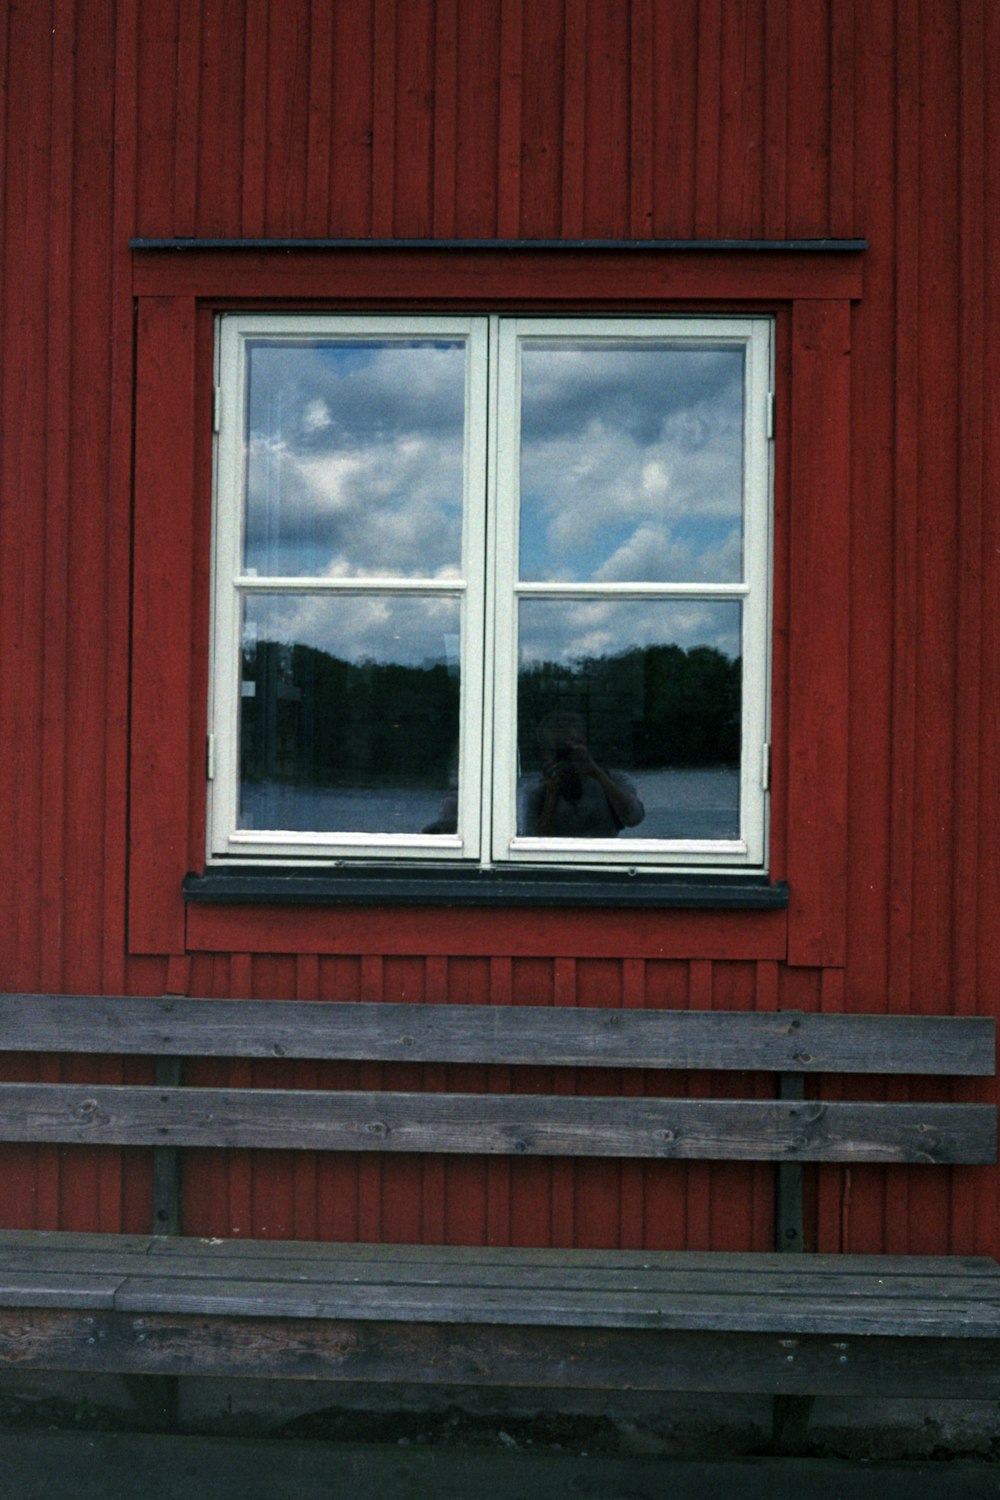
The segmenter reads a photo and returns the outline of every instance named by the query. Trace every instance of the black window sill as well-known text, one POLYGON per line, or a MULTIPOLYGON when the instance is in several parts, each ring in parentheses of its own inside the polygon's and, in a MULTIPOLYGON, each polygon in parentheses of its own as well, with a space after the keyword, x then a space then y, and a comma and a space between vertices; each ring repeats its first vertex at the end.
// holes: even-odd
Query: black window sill
POLYGON ((759 875, 684 874, 527 868, 457 869, 453 867, 427 866, 404 869, 396 865, 384 867, 356 866, 286 872, 269 867, 212 868, 201 874, 188 873, 182 885, 186 901, 203 904, 379 905, 458 907, 584 907, 778 910, 789 905, 788 885, 759 875))

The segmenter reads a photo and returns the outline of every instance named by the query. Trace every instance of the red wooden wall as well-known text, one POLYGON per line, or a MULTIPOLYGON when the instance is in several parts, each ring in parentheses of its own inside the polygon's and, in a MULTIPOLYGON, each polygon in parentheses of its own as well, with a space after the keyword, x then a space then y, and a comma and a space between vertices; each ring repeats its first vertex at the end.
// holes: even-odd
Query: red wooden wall
MULTIPOLYGON (((4 356, 0 370, 0 986, 9 989, 578 1004, 996 1011, 1000 907, 995 849, 998 769, 998 435, 988 404, 998 385, 998 96, 1000 9, 989 0, 148 0, 7 0, 0 32, 4 356), (139 941, 130 926, 129 887, 143 850, 133 798, 137 762, 163 750, 142 737, 142 590, 133 591, 133 545, 143 543, 148 447, 132 482, 135 410, 154 418, 171 373, 151 383, 135 358, 133 237, 866 238, 862 295, 850 304, 849 470, 802 466, 779 445, 779 503, 812 513, 801 561, 817 587, 836 577, 840 627, 831 659, 846 685, 846 712, 826 729, 844 763, 846 900, 839 942, 755 938, 753 913, 599 918, 552 914, 387 919, 382 913, 220 915, 189 926, 187 943, 139 941)), ((190 1176, 186 1227, 195 1232, 747 1246, 768 1242, 769 1181, 762 1170, 603 1168, 527 1163, 330 1162, 204 1158, 190 1176)), ((997 1173, 982 1168, 921 1175, 874 1169, 822 1173, 815 1199, 816 1243, 858 1249, 1000 1251, 997 1173)), ((137 1153, 5 1149, 0 1160, 3 1223, 144 1229, 148 1221, 148 1163, 137 1153)), ((778 557, 777 732, 795 746, 794 706, 831 688, 823 658, 796 640, 786 555, 778 557)), ((205 671, 196 620, 205 585, 205 555, 180 581, 169 691, 198 695, 205 671)), ((778 843, 803 845, 808 805, 791 756, 776 810, 778 843)), ((194 462, 190 510, 204 534, 204 485, 194 462)), ((811 329, 807 316, 796 336, 806 351, 842 332, 811 329)), ((56 1063, 23 1059, 22 1076, 55 1076, 56 1063)), ((802 886, 823 891, 800 846, 802 886)), ((180 350, 200 335, 170 322, 180 350)))

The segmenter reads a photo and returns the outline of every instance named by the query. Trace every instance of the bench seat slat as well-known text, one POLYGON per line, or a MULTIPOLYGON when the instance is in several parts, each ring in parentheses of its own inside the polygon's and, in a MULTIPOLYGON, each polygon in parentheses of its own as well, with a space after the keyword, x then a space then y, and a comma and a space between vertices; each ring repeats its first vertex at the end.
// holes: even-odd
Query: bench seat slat
POLYGON ((940 1298, 954 1304, 978 1301, 1000 1307, 1000 1274, 987 1283, 982 1277, 889 1271, 861 1273, 848 1269, 759 1271, 751 1267, 738 1271, 720 1269, 706 1256, 701 1265, 677 1268, 654 1257, 629 1269, 577 1267, 571 1256, 554 1257, 547 1266, 519 1265, 472 1267, 453 1261, 444 1251, 436 1261, 420 1265, 384 1266, 375 1261, 346 1263, 333 1255, 324 1261, 295 1259, 292 1255, 266 1262, 249 1263, 235 1249, 219 1257, 194 1254, 166 1263, 153 1257, 125 1260, 105 1251, 72 1258, 41 1248, 0 1258, 0 1291, 9 1285, 28 1286, 32 1276, 42 1285, 75 1277, 105 1277, 137 1285, 139 1281, 219 1282, 224 1288, 282 1284, 294 1291, 337 1289, 342 1296, 425 1295, 432 1298, 490 1289, 506 1292, 516 1308, 523 1293, 652 1298, 688 1296, 782 1299, 855 1297, 876 1302, 940 1298))
POLYGON ((752 1296, 689 1292, 658 1288, 651 1292, 547 1288, 463 1286, 415 1287, 369 1285, 361 1289, 328 1284, 142 1277, 126 1279, 115 1293, 115 1309, 135 1314, 165 1312, 252 1317, 322 1318, 376 1321, 594 1327, 645 1327, 727 1332, 820 1333, 832 1336, 880 1333, 889 1336, 1000 1337, 1000 1302, 969 1298, 859 1296, 853 1291, 752 1296))
POLYGON ((560 1007, 379 1004, 0 994, 0 1050, 19 1051, 349 1060, 712 1070, 781 1071, 988 1076, 995 1070, 995 1031, 992 1017, 838 1015, 780 1012, 643 1011, 560 1007))
POLYGON ((0 1086, 0 1139, 11 1141, 359 1151, 388 1151, 702 1159, 950 1163, 991 1162, 996 1153, 996 1117, 991 1105, 684 1099, 516 1095, 471 1095, 167 1088, 122 1085, 4 1084, 0 1086))
POLYGON ((260 1274, 265 1262, 290 1262, 306 1270, 314 1263, 336 1263, 348 1269, 375 1264, 388 1274, 415 1275, 438 1264, 488 1273, 515 1268, 547 1268, 568 1263, 581 1270, 635 1273, 653 1265, 680 1272, 711 1272, 802 1277, 829 1271, 845 1276, 909 1276, 999 1281, 1000 1267, 987 1256, 909 1256, 811 1253, 807 1256, 791 1256, 775 1252, 573 1249, 502 1246, 483 1246, 199 1238, 188 1236, 134 1236, 63 1231, 0 1230, 0 1264, 10 1265, 37 1252, 50 1257, 126 1253, 143 1261, 138 1271, 171 1262, 170 1274, 183 1274, 184 1264, 205 1261, 233 1262, 241 1274, 260 1274))
POLYGON ((48 1270, 41 1268, 30 1270, 8 1269, 0 1265, 0 1305, 34 1307, 113 1308, 116 1292, 125 1280, 125 1271, 101 1273, 71 1266, 48 1270))
POLYGON ((150 1266, 164 1260, 185 1260, 202 1252, 188 1248, 204 1244, 206 1255, 230 1255, 248 1266, 283 1259, 286 1250, 301 1265, 335 1256, 340 1264, 372 1263, 407 1274, 445 1258, 449 1264, 466 1267, 473 1273, 511 1266, 542 1267, 569 1261, 576 1267, 592 1269, 596 1275, 656 1264, 678 1271, 699 1271, 709 1266, 727 1275, 752 1270, 758 1275, 801 1275, 816 1271, 842 1271, 846 1275, 912 1275, 996 1280, 1000 1275, 997 1263, 987 1256, 903 1256, 811 1253, 801 1257, 776 1252, 730 1251, 595 1250, 510 1247, 481 1247, 332 1242, 214 1240, 203 1242, 180 1238, 156 1241, 147 1260, 150 1266))
POLYGON ((30 1249, 43 1243, 48 1251, 72 1254, 111 1251, 124 1255, 145 1256, 165 1240, 149 1234, 134 1235, 88 1231, 21 1229, 0 1229, 0 1264, 24 1247, 30 1249))

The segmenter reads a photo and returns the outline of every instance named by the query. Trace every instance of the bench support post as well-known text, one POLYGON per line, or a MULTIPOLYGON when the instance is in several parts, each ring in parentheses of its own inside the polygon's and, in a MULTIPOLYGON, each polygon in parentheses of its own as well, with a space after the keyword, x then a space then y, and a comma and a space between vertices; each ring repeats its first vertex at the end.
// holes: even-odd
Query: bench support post
POLYGON ((124 1383, 131 1399, 142 1418, 144 1427, 154 1432, 176 1433, 178 1429, 179 1409, 179 1380, 176 1376, 152 1374, 124 1375, 124 1383))
MULTIPOLYGON (((178 1236, 181 1232, 181 1150, 176 1147, 154 1147, 152 1177, 152 1233, 156 1235, 178 1236)), ((125 1375, 125 1385, 145 1424, 155 1431, 175 1432, 178 1426, 179 1404, 179 1379, 174 1375, 125 1375)), ((183 1081, 183 1060, 178 1057, 158 1057, 155 1066, 155 1079, 157 1086, 165 1088, 180 1087, 183 1081)))
MULTIPOLYGON (((152 1203, 152 1234, 176 1236, 181 1233, 181 1153, 178 1147, 161 1146, 153 1148, 152 1203)), ((164 1088, 175 1088, 181 1086, 183 1079, 183 1060, 176 1057, 161 1057, 156 1060, 155 1076, 156 1086, 164 1088)))
MULTIPOLYGON (((800 1162, 780 1162, 777 1167, 776 1176, 775 1249, 781 1253, 801 1254, 804 1250, 803 1187, 803 1169, 800 1162)), ((772 1424, 772 1450, 778 1454, 792 1454, 801 1452, 807 1440, 809 1423, 815 1398, 811 1396, 777 1395, 773 1401, 772 1424)), ((804 1096, 804 1077, 797 1073, 780 1073, 778 1077, 778 1097, 782 1100, 802 1100, 804 1096)))

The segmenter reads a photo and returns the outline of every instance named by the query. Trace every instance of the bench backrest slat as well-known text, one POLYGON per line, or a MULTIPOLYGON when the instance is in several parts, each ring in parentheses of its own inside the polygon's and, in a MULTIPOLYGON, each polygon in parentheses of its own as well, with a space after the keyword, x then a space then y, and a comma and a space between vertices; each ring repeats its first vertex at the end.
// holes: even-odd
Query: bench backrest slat
POLYGON ((0 996, 0 1050, 18 1051, 457 1063, 825 1073, 990 1076, 996 1062, 993 1018, 630 1010, 551 1007, 329 1003, 8 994, 0 996))
POLYGON ((989 1105, 520 1095, 425 1094, 340 1091, 165 1088, 129 1085, 9 1084, 0 1086, 0 1140, 17 1141, 354 1151, 423 1151, 486 1154, 802 1161, 985 1163, 996 1159, 996 1113, 989 1105))

